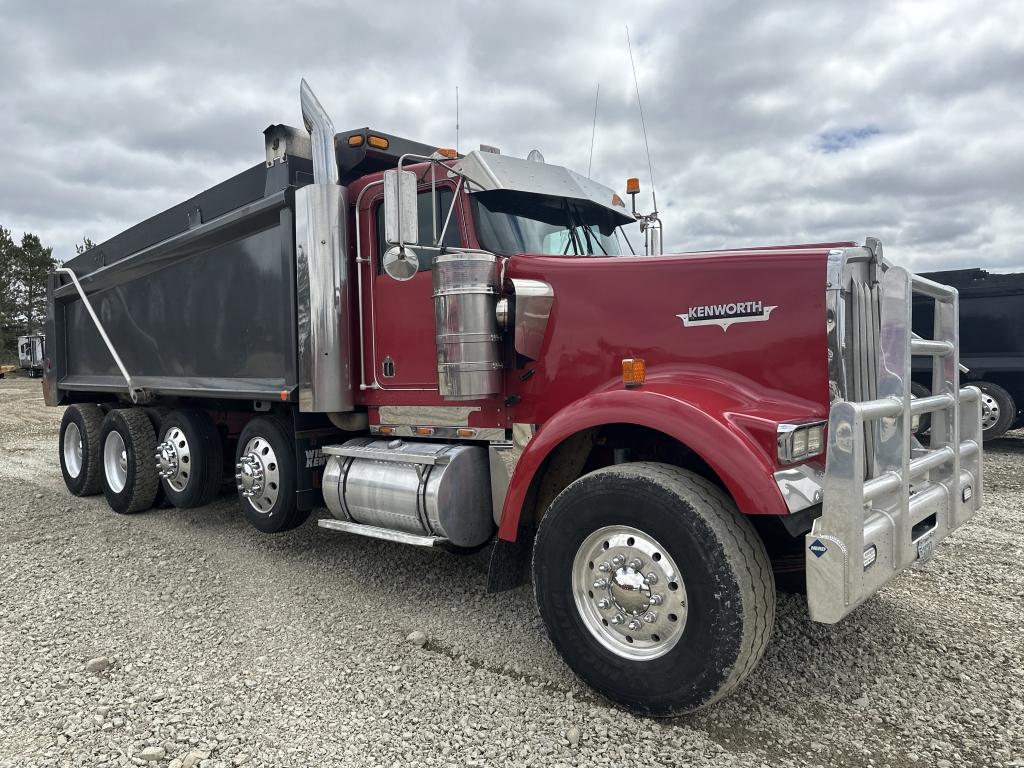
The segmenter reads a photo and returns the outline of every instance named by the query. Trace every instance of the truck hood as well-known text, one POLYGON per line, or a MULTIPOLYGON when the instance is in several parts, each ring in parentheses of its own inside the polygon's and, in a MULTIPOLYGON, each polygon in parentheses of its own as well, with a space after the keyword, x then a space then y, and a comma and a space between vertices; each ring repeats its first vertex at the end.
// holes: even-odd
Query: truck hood
POLYGON ((518 358, 519 368, 509 371, 508 390, 516 396, 512 421, 541 423, 585 393, 622 386, 622 359, 644 358, 648 382, 697 380, 734 391, 751 413, 766 410, 779 419, 827 419, 829 404, 825 293, 827 253, 831 248, 851 246, 851 242, 819 244, 643 257, 560 257, 524 255, 511 257, 505 271, 508 278, 540 281, 550 286, 554 297, 535 359, 518 358))

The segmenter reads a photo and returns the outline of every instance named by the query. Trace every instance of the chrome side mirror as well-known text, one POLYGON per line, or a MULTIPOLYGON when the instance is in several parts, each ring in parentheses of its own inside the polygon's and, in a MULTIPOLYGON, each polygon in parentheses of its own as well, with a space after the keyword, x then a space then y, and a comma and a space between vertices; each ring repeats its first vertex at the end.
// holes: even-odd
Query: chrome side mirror
POLYGON ((418 223, 417 190, 416 174, 408 171, 388 170, 384 172, 385 240, 389 245, 417 245, 419 228, 418 223))

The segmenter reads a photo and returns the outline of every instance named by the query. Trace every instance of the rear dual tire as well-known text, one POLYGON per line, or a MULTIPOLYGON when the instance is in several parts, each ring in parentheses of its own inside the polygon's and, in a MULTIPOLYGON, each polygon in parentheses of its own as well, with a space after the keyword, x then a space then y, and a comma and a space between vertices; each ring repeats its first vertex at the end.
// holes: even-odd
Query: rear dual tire
POLYGON ((298 509, 296 494, 296 463, 293 440, 283 425, 276 419, 269 417, 257 417, 248 422, 239 437, 236 455, 236 482, 241 510, 247 521, 258 530, 265 533, 278 533, 287 531, 299 526, 308 518, 311 510, 298 509))
POLYGON ((153 460, 156 444, 155 432, 151 420, 144 410, 138 408, 112 409, 104 419, 99 439, 102 468, 102 488, 109 506, 118 514, 131 514, 147 510, 153 506, 159 487, 159 479, 153 460))

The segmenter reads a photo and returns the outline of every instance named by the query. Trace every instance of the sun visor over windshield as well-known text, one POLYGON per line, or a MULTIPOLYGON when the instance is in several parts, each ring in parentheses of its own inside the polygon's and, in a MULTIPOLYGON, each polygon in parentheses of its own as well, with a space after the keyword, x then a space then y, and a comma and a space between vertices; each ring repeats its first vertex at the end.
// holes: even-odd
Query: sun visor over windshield
POLYGON ((628 224, 636 220, 627 212, 623 201, 613 190, 563 167, 502 155, 472 151, 454 164, 454 169, 465 177, 471 184, 470 192, 504 190, 591 202, 611 212, 616 218, 616 224, 628 224))

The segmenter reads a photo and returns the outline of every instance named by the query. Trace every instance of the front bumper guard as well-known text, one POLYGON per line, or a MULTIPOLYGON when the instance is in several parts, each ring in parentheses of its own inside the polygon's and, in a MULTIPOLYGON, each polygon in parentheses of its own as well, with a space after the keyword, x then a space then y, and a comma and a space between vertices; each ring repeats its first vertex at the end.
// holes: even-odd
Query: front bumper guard
POLYGON ((878 399, 864 402, 837 401, 832 407, 829 420, 822 513, 804 539, 810 619, 830 624, 840 620, 906 568, 933 555, 937 543, 973 516, 982 503, 983 482, 980 392, 975 387, 959 388, 957 291, 892 266, 881 276, 878 399), (932 340, 919 339, 911 333, 910 311, 914 292, 935 299, 935 332, 932 340), (910 360, 916 354, 934 358, 932 396, 915 399, 910 398, 910 360), (912 436, 912 418, 923 413, 932 413, 929 446, 921 446, 912 436))

